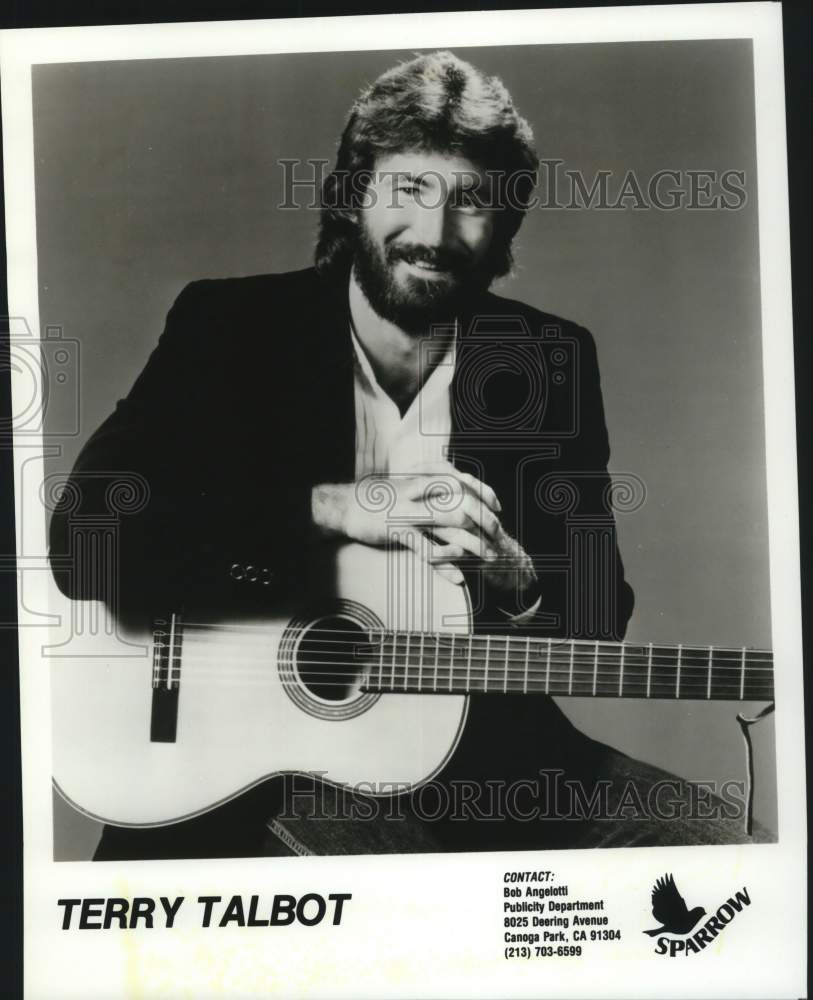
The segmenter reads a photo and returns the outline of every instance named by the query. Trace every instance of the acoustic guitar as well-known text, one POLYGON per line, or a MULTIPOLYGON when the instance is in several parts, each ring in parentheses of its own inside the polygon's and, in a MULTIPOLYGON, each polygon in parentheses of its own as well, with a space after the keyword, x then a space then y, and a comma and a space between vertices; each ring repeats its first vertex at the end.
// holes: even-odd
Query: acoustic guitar
MULTIPOLYGON (((771 702, 774 697, 772 652, 763 650, 538 638, 520 634, 474 634, 468 590, 448 582, 408 550, 386 550, 348 543, 327 551, 302 590, 308 597, 272 614, 223 619, 179 609, 156 620, 88 629, 78 656, 75 635, 64 649, 52 648, 53 751, 55 788, 71 805, 96 820, 127 826, 158 826, 204 813, 273 776, 288 773, 311 774, 339 786, 355 786, 411 789, 439 774, 453 752, 465 727, 470 694, 715 700, 771 702)), ((103 622, 99 608, 81 610, 103 622)))

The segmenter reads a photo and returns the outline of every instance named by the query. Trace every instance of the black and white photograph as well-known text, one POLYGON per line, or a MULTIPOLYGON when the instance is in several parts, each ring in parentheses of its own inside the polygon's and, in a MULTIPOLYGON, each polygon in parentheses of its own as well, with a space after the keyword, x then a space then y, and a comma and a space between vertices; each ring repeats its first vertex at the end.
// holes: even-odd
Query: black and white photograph
POLYGON ((89 650, 55 664, 54 776, 64 801, 106 824, 95 858, 259 855, 268 851, 455 850, 735 843, 776 838, 772 734, 760 738, 760 813, 749 832, 737 709, 752 717, 773 702, 760 332, 752 55, 746 40, 568 47, 314 55, 39 66, 33 75, 41 323, 68 336, 81 328, 82 373, 71 371, 82 425, 48 471, 51 567, 64 596, 112 608, 121 640, 152 651, 137 663, 89 650), (314 775, 321 785, 290 779, 270 788, 258 782, 279 773, 314 775), (575 709, 549 694, 592 699, 575 709))
MULTIPOLYGON (((155 927, 204 935, 291 923, 291 933, 388 934, 386 917, 375 910, 353 925, 369 878, 377 893, 491 865, 481 882, 491 916, 467 972, 372 972, 368 994, 501 983, 502 995, 541 995, 538 976, 562 967, 561 995, 587 995, 582 971, 621 955, 647 960, 733 961, 759 990, 759 976, 734 946, 766 932, 753 921, 770 867, 779 893, 804 841, 804 799, 785 805, 803 777, 792 360, 784 161, 766 157, 766 114, 783 81, 770 40, 781 21, 765 4, 747 4, 744 25, 701 4, 685 33, 654 12, 592 30, 528 10, 498 28, 493 14, 429 15, 288 22, 55 30, 39 46, 4 31, 2 57, 7 206, 19 177, 18 221, 7 224, 18 531, 18 599, 29 868, 58 883, 58 910, 35 890, 66 950, 90 927, 112 970, 111 938, 155 927), (609 883, 636 898, 615 904, 609 883)), ((326 985, 333 940, 310 978, 271 982, 229 965, 232 995, 347 995, 349 979, 326 985)), ((181 995, 158 968, 166 940, 104 995, 181 995)), ((449 893, 445 912, 477 923, 480 903, 449 893)), ((705 981, 726 996, 722 963, 705 981)), ((800 967, 788 938, 787 982, 800 967)))

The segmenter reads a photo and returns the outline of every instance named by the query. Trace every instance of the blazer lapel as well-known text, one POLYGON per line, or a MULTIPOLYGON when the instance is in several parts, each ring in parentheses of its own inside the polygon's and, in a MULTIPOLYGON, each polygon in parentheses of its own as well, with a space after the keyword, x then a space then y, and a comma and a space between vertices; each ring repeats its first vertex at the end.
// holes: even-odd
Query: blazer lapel
POLYGON ((329 474, 336 482, 353 480, 355 471, 355 415, 352 343, 350 333, 350 315, 346 283, 334 283, 317 276, 313 305, 315 309, 314 321, 319 332, 317 356, 307 360, 312 364, 314 392, 312 403, 313 430, 318 441, 323 474, 329 474))

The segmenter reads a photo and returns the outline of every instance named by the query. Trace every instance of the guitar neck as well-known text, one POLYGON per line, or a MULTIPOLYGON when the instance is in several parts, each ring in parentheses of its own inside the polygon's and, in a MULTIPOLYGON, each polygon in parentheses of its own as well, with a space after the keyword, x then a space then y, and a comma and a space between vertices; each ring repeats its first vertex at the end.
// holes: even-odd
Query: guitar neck
POLYGON ((528 637, 395 631, 374 634, 372 659, 364 688, 370 692, 460 694, 474 693, 545 694, 556 696, 753 701, 774 700, 773 659, 771 651, 714 647, 647 645, 587 640, 533 639, 528 637))

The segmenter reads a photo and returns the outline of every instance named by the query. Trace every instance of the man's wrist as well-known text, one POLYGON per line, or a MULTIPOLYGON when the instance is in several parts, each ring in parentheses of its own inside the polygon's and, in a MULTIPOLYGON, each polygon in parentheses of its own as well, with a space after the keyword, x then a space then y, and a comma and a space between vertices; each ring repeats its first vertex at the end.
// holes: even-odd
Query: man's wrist
POLYGON ((311 518, 316 534, 323 538, 331 538, 343 535, 347 510, 347 484, 320 484, 313 487, 311 493, 311 518))

